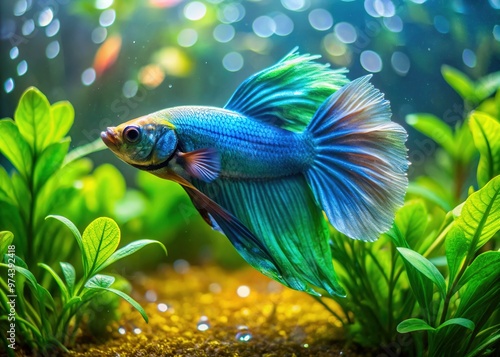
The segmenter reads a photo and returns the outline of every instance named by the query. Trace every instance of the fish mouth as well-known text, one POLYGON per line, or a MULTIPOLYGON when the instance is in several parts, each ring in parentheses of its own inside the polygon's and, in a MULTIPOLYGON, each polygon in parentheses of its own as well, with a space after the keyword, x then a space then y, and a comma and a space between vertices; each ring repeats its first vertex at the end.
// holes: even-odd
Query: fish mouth
POLYGON ((106 130, 101 132, 101 138, 105 144, 109 147, 116 147, 118 143, 118 139, 116 135, 114 129, 116 128, 112 127, 108 127, 106 130))

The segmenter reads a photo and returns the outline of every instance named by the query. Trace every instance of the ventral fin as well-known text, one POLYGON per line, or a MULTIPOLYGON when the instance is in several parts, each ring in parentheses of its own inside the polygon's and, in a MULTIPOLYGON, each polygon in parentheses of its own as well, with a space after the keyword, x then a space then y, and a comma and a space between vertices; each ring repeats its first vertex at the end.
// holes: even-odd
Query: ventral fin
POLYGON ((178 156, 181 160, 181 164, 189 175, 205 182, 209 183, 215 180, 219 176, 221 165, 220 154, 215 148, 205 148, 185 153, 179 153, 178 156))
POLYGON ((295 48, 279 62, 253 75, 244 81, 236 90, 226 105, 225 108, 264 122, 296 132, 302 132, 320 105, 333 93, 344 85, 349 82, 345 75, 346 69, 332 70, 329 65, 315 62, 320 56, 306 54, 300 55, 295 48))

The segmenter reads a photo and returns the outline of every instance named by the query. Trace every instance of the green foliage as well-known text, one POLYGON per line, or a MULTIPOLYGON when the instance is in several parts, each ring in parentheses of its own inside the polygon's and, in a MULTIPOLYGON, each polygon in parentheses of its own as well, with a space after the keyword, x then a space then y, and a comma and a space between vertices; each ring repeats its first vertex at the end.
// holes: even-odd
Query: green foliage
MULTIPOLYGON (((497 249, 500 227, 500 113, 495 109, 487 112, 477 110, 468 114, 451 129, 446 122, 431 114, 414 114, 407 116, 407 123, 429 138, 428 153, 436 155, 436 163, 428 165, 419 172, 420 176, 410 182, 405 205, 397 212, 393 228, 374 243, 354 242, 336 232, 332 233, 332 251, 341 283, 346 287, 347 299, 334 298, 343 311, 343 316, 335 313, 345 326, 348 339, 364 345, 374 347, 392 346, 402 340, 398 333, 412 335, 397 347, 404 354, 422 356, 478 356, 492 353, 500 344, 500 306, 497 299, 500 294, 500 253, 497 249), (475 160, 479 153, 479 160, 475 178, 473 177, 475 160), (477 184, 464 190, 469 182, 477 184)), ((443 66, 443 77, 464 98, 466 109, 494 107, 485 103, 489 101, 499 102, 500 73, 492 74, 474 82, 457 70, 443 66), (497 90, 496 98, 488 98, 497 90)))
MULTIPOLYGON (((91 174, 92 164, 83 156, 104 148, 102 144, 95 142, 68 153, 70 139, 65 137, 73 123, 74 113, 73 107, 67 102, 59 102, 51 105, 43 94, 35 88, 30 88, 22 95, 13 119, 0 119, 0 151, 12 166, 11 172, 0 166, 0 227, 6 231, 0 232, 0 266, 7 269, 7 278, 0 277, 0 325, 3 330, 8 325, 8 294, 13 293, 17 294, 16 309, 17 343, 46 355, 53 349, 64 350, 74 342, 82 321, 87 321, 90 329, 104 331, 107 323, 117 316, 118 299, 123 299, 135 307, 147 322, 147 317, 142 307, 122 290, 130 289, 123 278, 117 277, 120 283, 116 285, 114 276, 100 274, 103 269, 153 243, 159 244, 166 254, 165 246, 158 241, 145 239, 132 242, 120 248, 120 229, 113 219, 104 217, 93 219, 101 213, 108 213, 112 217, 116 216, 116 208, 125 191, 125 182, 117 170, 109 165, 103 165, 91 174), (94 319, 102 308, 97 301, 109 307, 109 317, 105 320, 94 319), (87 195, 89 187, 81 182, 95 184, 91 195, 87 195), (82 235, 77 227, 90 222, 82 235), (56 214, 63 213, 72 220, 56 214), (76 240, 67 239, 72 234, 76 240), (44 220, 48 216, 55 219, 44 220)), ((133 212, 127 219, 135 218, 140 212, 133 212)), ((6 344, 4 336, 1 341, 6 344)))

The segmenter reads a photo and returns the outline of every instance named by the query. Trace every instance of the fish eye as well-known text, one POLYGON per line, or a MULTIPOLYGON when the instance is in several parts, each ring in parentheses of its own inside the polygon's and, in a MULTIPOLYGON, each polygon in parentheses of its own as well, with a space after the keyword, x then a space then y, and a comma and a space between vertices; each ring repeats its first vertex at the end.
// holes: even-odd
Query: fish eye
POLYGON ((124 129, 123 134, 123 136, 126 141, 130 143, 133 143, 137 142, 140 138, 140 133, 141 135, 139 128, 135 126, 128 126, 124 129))

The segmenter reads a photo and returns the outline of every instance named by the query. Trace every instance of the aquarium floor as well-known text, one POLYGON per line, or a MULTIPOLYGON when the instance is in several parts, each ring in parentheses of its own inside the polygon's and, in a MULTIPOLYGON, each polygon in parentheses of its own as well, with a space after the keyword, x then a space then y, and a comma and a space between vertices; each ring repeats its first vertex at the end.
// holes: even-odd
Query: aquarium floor
POLYGON ((139 275, 132 279, 135 291, 131 294, 144 306, 149 318, 149 325, 125 302, 122 306, 123 315, 119 323, 112 325, 110 338, 102 341, 81 337, 71 352, 71 356, 269 356, 361 356, 342 342, 342 330, 339 323, 326 309, 307 294, 294 291, 268 279, 251 268, 230 272, 214 267, 189 267, 182 274, 168 268, 154 275, 139 275), (245 336, 251 333, 251 340, 244 342, 245 336), (165 303, 168 308, 163 312, 158 309, 162 307, 165 303), (209 327, 204 332, 202 327, 209 327))

